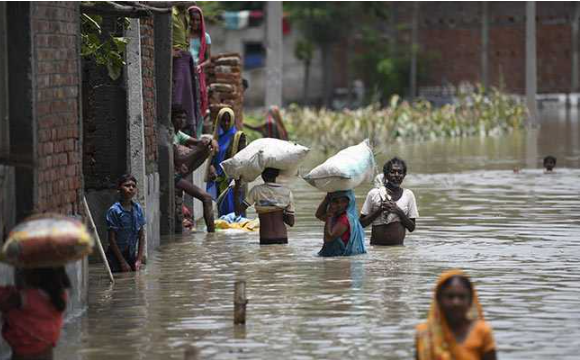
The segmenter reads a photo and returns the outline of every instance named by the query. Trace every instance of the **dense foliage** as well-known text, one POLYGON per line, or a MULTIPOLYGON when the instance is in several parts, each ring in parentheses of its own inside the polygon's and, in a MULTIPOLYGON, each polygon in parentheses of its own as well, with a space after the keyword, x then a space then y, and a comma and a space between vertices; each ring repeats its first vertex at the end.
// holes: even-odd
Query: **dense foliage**
MULTIPOLYGON (((97 15, 89 15, 81 13, 81 56, 85 58, 94 60, 97 65, 106 67, 110 78, 116 80, 121 74, 125 63, 124 58, 124 54, 128 40, 121 36, 114 36, 110 34, 103 34, 101 27, 102 21, 102 17, 97 15)), ((128 18, 122 18, 117 19, 121 26, 128 26, 128 18)))
POLYGON ((483 89, 480 87, 468 92, 461 91, 458 95, 455 103, 438 108, 433 107, 429 102, 420 100, 413 103, 403 101, 396 95, 391 98, 389 107, 383 108, 375 104, 362 109, 337 112, 324 109, 319 110, 291 106, 285 113, 283 118, 292 138, 307 146, 317 147, 326 150, 341 148, 355 144, 368 137, 374 142, 386 143, 398 140, 426 140, 442 137, 481 136, 494 135, 514 130, 523 126, 526 113, 526 106, 518 100, 496 89, 492 89, 488 94, 484 94, 483 89))

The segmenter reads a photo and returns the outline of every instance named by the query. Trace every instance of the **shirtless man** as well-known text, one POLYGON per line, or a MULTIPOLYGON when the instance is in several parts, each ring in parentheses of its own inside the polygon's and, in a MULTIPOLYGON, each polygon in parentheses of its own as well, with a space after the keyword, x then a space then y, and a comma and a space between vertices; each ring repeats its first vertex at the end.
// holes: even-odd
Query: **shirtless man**
POLYGON ((293 226, 295 221, 294 214, 294 205, 292 192, 286 187, 275 182, 280 170, 272 168, 267 168, 262 172, 262 177, 264 184, 258 185, 252 188, 247 197, 240 206, 242 208, 235 212, 237 215, 243 212, 250 206, 254 205, 255 209, 259 216, 260 224, 260 245, 279 244, 288 244, 288 239, 286 225, 293 226))
POLYGON ((415 219, 419 217, 417 209, 415 197, 412 191, 408 189, 403 189, 401 185, 407 173, 407 168, 404 161, 395 157, 385 164, 383 168, 384 179, 381 187, 370 190, 361 210, 360 222, 364 228, 372 223, 371 245, 402 245, 406 234, 406 230, 413 232, 415 229, 415 219))

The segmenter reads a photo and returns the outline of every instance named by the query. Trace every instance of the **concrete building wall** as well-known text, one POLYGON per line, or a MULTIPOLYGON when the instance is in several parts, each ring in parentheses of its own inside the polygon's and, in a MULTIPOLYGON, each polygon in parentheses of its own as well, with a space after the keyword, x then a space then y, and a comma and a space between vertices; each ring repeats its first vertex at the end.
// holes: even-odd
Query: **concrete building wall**
MULTIPOLYGON (((292 28, 290 33, 283 36, 283 103, 287 104, 302 100, 304 76, 304 64, 293 55, 296 43, 301 37, 299 30, 292 28)), ((220 25, 209 25, 208 30, 212 40, 211 50, 213 54, 235 52, 240 53, 244 59, 244 43, 261 43, 266 47, 265 25, 237 30, 229 30, 220 25)), ((241 75, 249 81, 249 88, 244 94, 244 102, 246 106, 263 106, 265 99, 266 67, 244 70, 241 75)), ((311 65, 309 95, 312 103, 322 97, 322 68, 320 51, 316 50, 311 65)))
POLYGON ((154 17, 140 19, 141 51, 141 61, 142 83, 144 139, 146 175, 147 177, 146 193, 147 205, 145 210, 147 221, 147 227, 146 231, 148 240, 147 244, 149 253, 160 245, 160 184, 158 168, 158 153, 156 99, 155 64, 155 30, 154 17))

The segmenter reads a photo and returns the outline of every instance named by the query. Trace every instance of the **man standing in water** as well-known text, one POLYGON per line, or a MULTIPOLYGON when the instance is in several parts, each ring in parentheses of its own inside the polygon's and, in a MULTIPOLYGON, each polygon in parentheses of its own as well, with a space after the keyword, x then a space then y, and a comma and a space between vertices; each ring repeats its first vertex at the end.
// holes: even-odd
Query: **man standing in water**
POLYGON ((292 192, 286 187, 275 182, 281 170, 273 168, 266 168, 262 173, 262 177, 264 184, 258 185, 252 188, 247 197, 236 211, 237 215, 243 213, 248 207, 253 205, 259 216, 260 224, 260 245, 283 244, 288 244, 288 238, 286 225, 293 226, 295 221, 294 214, 294 205, 292 192))
POLYGON ((407 173, 406 163, 400 159, 395 157, 386 163, 383 168, 383 186, 370 190, 361 210, 360 222, 364 228, 372 223, 371 245, 402 245, 406 234, 406 230, 413 232, 415 229, 415 219, 419 217, 415 197, 412 191, 408 189, 403 189, 401 185, 407 173))

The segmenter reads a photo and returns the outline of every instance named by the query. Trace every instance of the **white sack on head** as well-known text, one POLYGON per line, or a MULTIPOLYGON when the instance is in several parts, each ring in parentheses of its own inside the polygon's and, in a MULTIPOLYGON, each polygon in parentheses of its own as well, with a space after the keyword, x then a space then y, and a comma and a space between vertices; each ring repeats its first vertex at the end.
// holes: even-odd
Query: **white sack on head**
POLYGON ((309 184, 325 192, 343 191, 353 189, 362 183, 371 179, 374 173, 375 167, 374 156, 368 138, 358 145, 349 147, 342 150, 328 159, 322 164, 316 167, 307 174, 304 178, 309 184))
POLYGON ((297 174, 298 167, 307 155, 310 150, 306 147, 287 141, 271 138, 262 138, 251 142, 248 146, 231 158, 224 161, 220 164, 227 176, 234 179, 240 179, 246 182, 254 181, 267 168, 275 168, 281 170, 281 175, 289 176, 293 176, 297 174))

